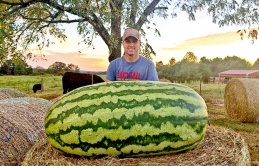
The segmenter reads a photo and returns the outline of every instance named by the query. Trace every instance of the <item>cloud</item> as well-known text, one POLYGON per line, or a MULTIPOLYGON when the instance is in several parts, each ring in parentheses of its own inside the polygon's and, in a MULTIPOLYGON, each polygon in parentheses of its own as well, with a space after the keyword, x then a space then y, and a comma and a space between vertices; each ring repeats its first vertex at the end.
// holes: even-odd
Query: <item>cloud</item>
POLYGON ((60 50, 56 51, 49 50, 45 50, 44 53, 45 55, 52 56, 57 56, 65 58, 86 58, 90 56, 91 55, 89 55, 85 53, 83 53, 72 51, 63 52, 63 51, 61 52, 60 50))
POLYGON ((193 38, 186 40, 175 46, 167 48, 161 48, 164 50, 183 50, 197 47, 204 46, 211 46, 222 45, 226 45, 241 40, 240 36, 235 32, 226 32, 224 33, 219 33, 205 36, 194 38, 193 38))

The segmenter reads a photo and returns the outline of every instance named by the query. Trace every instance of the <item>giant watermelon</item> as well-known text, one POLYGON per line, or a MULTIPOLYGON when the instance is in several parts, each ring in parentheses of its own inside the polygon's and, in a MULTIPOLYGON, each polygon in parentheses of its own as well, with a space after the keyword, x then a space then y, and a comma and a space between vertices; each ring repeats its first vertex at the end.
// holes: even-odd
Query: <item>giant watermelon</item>
POLYGON ((194 148, 201 143, 205 135, 208 114, 206 105, 201 96, 192 89, 186 86, 179 84, 150 81, 124 81, 120 82, 106 82, 83 87, 76 89, 65 95, 54 103, 48 111, 45 120, 45 129, 49 143, 59 151, 73 155, 99 157, 104 156, 118 156, 122 157, 135 156, 143 156, 163 154, 174 153, 194 148))

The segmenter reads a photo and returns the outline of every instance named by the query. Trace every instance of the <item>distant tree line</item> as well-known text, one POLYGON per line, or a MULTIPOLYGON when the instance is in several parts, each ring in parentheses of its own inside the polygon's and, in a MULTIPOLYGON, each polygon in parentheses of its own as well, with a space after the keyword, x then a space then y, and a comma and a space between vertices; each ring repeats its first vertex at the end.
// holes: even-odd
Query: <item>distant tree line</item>
POLYGON ((62 62, 54 62, 53 64, 48 67, 48 69, 44 69, 43 67, 37 66, 34 70, 34 74, 45 74, 43 73, 52 74, 63 75, 64 72, 68 71, 79 72, 80 70, 80 68, 78 66, 71 63, 72 64, 66 64, 62 62))
POLYGON ((25 57, 21 56, 13 56, 12 59, 5 60, 1 65, 0 63, 0 75, 27 75, 32 74, 33 70, 32 67, 27 64, 25 57))
POLYGON ((187 52, 186 54, 181 61, 177 62, 176 62, 175 58, 171 58, 168 63, 169 64, 165 64, 164 65, 162 61, 156 63, 157 73, 158 71, 159 78, 164 78, 169 80, 172 82, 176 82, 180 83, 196 81, 202 81, 207 84, 209 77, 217 77, 219 73, 223 71, 236 69, 237 70, 259 70, 259 58, 252 64, 247 61, 246 60, 236 56, 228 56, 224 58, 218 58, 218 57, 211 59, 207 59, 206 57, 202 57, 199 62, 196 56, 195 56, 193 52, 187 52))
POLYGON ((80 70, 80 69, 77 65, 71 64, 73 63, 69 64, 68 65, 62 62, 56 62, 49 66, 48 69, 44 69, 43 67, 37 66, 37 67, 33 69, 32 67, 27 64, 26 59, 21 59, 21 55, 20 57, 15 59, 14 57, 5 61, 1 64, 0 65, 0 75, 28 75, 35 74, 33 75, 44 74, 56 74, 61 75, 65 72, 68 71, 79 72, 80 70))

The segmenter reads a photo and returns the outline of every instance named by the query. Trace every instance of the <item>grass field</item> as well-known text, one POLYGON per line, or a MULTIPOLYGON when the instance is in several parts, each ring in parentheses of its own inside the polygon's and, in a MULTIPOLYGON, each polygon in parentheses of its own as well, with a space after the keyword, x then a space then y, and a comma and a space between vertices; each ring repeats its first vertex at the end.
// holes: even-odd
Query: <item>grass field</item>
POLYGON ((27 94, 32 97, 38 97, 48 99, 52 99, 62 95, 62 76, 44 75, 41 75, 37 76, 0 76, 0 87, 3 88, 13 88, 21 91, 27 94), (43 78, 44 90, 43 92, 39 91, 36 92, 38 93, 34 93, 32 89, 33 85, 41 83, 41 82, 43 78))
MULTIPOLYGON (((252 165, 259 165, 259 124, 249 123, 243 123, 235 121, 229 119, 226 113, 224 106, 224 91, 226 84, 200 84, 200 82, 193 82, 195 83, 186 84, 184 85, 191 87, 200 94, 204 99, 208 107, 209 119, 211 125, 216 125, 221 126, 232 129, 236 131, 244 138, 248 145, 249 150, 251 157, 252 165)), ((0 76, 0 88, 13 88, 21 91, 27 94, 32 97, 37 97, 46 99, 50 100, 62 95, 62 76, 44 75, 38 76, 0 76), (41 82, 42 78, 44 83, 44 91, 39 91, 35 94, 32 90, 33 85, 41 82)), ((106 77, 103 75, 99 75, 103 78, 106 77)))

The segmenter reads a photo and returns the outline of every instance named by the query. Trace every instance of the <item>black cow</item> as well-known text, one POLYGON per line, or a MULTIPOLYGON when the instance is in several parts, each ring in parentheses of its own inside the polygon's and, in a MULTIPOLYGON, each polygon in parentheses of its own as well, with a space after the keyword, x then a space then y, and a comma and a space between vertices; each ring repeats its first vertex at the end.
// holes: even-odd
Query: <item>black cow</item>
POLYGON ((32 89, 34 92, 35 93, 38 91, 36 90, 41 90, 41 84, 34 84, 33 87, 33 89, 32 89))
POLYGON ((98 83, 104 82, 104 80, 100 77, 94 74, 81 73, 67 72, 63 75, 62 79, 63 89, 63 94, 67 94, 66 93, 80 87, 93 84, 98 83))

